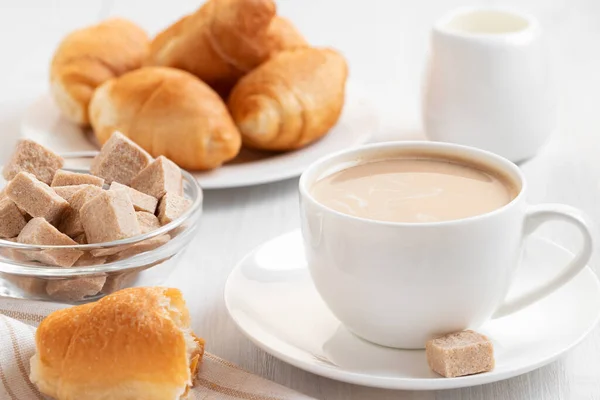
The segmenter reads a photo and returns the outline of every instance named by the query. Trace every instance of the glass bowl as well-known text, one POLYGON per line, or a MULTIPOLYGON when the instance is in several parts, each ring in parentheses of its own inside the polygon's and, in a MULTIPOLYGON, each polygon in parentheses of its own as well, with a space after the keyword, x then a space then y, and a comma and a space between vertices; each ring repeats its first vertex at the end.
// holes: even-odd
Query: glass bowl
MULTIPOLYGON (((79 304, 96 300, 101 297, 126 287, 159 285, 165 281, 180 261, 187 246, 196 234, 197 224, 202 212, 202 189, 192 175, 182 170, 184 185, 184 196, 193 202, 186 212, 174 221, 146 234, 111 242, 92 244, 65 246, 47 246, 23 244, 0 238, 0 296, 79 304), (66 268, 53 266, 43 261, 48 256, 71 254, 81 254, 75 266, 66 268)), ((85 166, 98 152, 83 152, 62 154, 68 165, 62 168, 68 171, 89 173, 89 167, 85 166)))

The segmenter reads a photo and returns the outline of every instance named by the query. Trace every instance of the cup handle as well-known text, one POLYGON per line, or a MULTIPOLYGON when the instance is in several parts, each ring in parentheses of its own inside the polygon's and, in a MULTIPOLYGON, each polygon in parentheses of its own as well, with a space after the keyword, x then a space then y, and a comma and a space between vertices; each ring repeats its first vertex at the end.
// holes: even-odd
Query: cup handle
POLYGON ((529 236, 544 223, 553 220, 558 220, 567 222, 577 227, 583 237, 583 243, 580 250, 569 264, 558 274, 549 281, 540 286, 529 291, 510 301, 504 303, 497 309, 492 318, 499 318, 513 313, 520 310, 541 299, 553 292, 568 282, 580 272, 586 265, 589 261, 592 253, 593 245, 592 235, 586 219, 578 209, 569 206, 560 204, 544 204, 530 207, 527 211, 526 215, 524 236, 529 236))

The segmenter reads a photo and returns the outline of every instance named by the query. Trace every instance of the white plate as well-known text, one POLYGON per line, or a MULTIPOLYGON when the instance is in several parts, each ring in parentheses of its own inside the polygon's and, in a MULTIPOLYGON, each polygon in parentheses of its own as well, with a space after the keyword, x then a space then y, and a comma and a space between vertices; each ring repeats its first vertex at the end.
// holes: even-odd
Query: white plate
MULTIPOLYGON (((214 189, 249 186, 278 181, 298 176, 314 161, 330 153, 365 143, 378 129, 378 119, 373 108, 362 93, 356 86, 349 84, 343 113, 335 127, 322 139, 302 149, 292 152, 277 154, 254 151, 244 149, 237 158, 230 163, 213 171, 194 173, 203 189, 214 189)), ((39 142, 57 152, 66 152, 96 150, 97 146, 91 131, 83 129, 64 119, 48 93, 34 102, 25 114, 21 126, 21 135, 39 142)))
MULTIPOLYGON (((492 372, 457 378, 443 378, 430 371, 427 365, 424 351, 385 348, 365 341, 348 332, 334 317, 319 297, 311 281, 304 257, 300 233, 296 231, 279 237, 263 244, 242 260, 231 273, 225 288, 225 301, 229 313, 242 332, 261 348, 284 361, 316 374, 346 382, 375 387, 408 390, 432 390, 465 387, 489 383, 516 376, 533 370, 551 362, 580 342, 596 325, 600 312, 600 285, 594 273, 587 267, 569 283, 545 299, 513 315, 490 322, 478 330, 492 338, 495 350, 496 366, 492 372)), ((552 275, 573 257, 568 251, 549 241, 534 237, 529 240, 512 295, 519 292, 552 275)))

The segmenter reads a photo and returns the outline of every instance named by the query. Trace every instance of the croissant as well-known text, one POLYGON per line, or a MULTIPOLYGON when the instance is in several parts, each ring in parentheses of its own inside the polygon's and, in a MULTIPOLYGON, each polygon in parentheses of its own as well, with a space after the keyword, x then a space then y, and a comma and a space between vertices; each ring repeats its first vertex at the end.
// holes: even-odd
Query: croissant
POLYGON ((121 290, 95 302, 53 312, 41 322, 36 333, 36 352, 30 362, 31 367, 30 380, 45 394, 59 400, 139 399, 148 400, 183 399, 194 382, 204 354, 204 340, 195 336, 190 327, 190 317, 182 295, 178 289, 155 287, 138 287, 121 290))
MULTIPOLYGON (((272 20, 267 33, 267 41, 268 57, 269 57, 281 51, 295 48, 306 47, 308 46, 307 42, 292 23, 286 18, 279 16, 275 16, 272 20)), ((255 68, 258 64, 251 67, 255 68)), ((261 62, 265 61, 267 59, 263 59, 261 62)))
POLYGON ((91 124, 98 141, 102 144, 108 140, 114 131, 120 131, 155 157, 163 155, 169 158, 183 168, 193 170, 203 170, 215 168, 236 156, 241 148, 241 137, 231 118, 223 101, 210 87, 191 74, 177 69, 162 67, 145 67, 108 81, 99 87, 94 94, 89 108, 91 124))
POLYGON ((50 70, 50 80, 51 92, 56 103, 64 115, 69 119, 81 125, 89 124, 88 109, 88 104, 96 87, 107 80, 121 75, 126 72, 141 67, 143 61, 147 54, 150 41, 146 33, 139 27, 133 23, 124 19, 109 19, 99 24, 83 29, 77 30, 66 36, 57 49, 52 60, 50 70))
POLYGON ((229 110, 242 135, 244 145, 258 149, 283 151, 300 148, 324 136, 336 123, 341 113, 344 101, 347 66, 343 57, 332 49, 303 48, 281 52, 242 78, 232 90, 228 103, 229 110))
POLYGON ((208 84, 225 96, 238 79, 264 61, 272 54, 284 49, 306 45, 306 41, 288 21, 275 15, 276 7, 273 0, 209 0, 196 12, 181 19, 161 33, 152 41, 146 64, 173 67, 185 70, 195 75, 208 84))

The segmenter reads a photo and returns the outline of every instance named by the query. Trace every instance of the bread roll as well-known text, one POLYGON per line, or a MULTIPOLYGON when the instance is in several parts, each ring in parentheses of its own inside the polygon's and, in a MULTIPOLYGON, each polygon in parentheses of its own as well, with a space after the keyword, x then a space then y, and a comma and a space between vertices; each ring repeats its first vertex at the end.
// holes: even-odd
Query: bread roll
POLYGON ((58 400, 102 400, 106 399, 123 400, 154 400, 181 399, 193 384, 204 349, 204 341, 196 337, 190 329, 190 318, 180 291, 176 289, 149 287, 124 289, 95 302, 54 312, 43 320, 36 333, 36 354, 32 357, 30 379, 41 392, 58 400))
POLYGON ((133 23, 124 19, 109 19, 99 24, 75 31, 64 38, 55 52, 50 69, 50 80, 51 92, 55 101, 63 114, 72 121, 82 125, 88 125, 88 105, 93 93, 97 86, 110 79, 129 71, 140 67, 148 51, 149 39, 146 33, 139 27, 133 23))
POLYGON ((282 151, 300 148, 322 137, 335 125, 341 113, 344 101, 347 68, 345 60, 339 53, 329 49, 302 48, 279 53, 241 79, 232 91, 228 104, 232 116, 242 135, 244 145, 258 149, 282 151))
POLYGON ((269 58, 280 51, 303 47, 308 47, 307 42, 293 24, 286 18, 279 16, 275 16, 272 20, 267 33, 269 58))
POLYGON ((201 170, 212 169, 233 158, 238 154, 241 144, 241 137, 231 118, 223 101, 211 88, 194 76, 184 71, 162 67, 145 67, 108 81, 97 89, 90 104, 90 120, 98 141, 102 144, 107 141, 114 131, 119 131, 134 141, 155 157, 163 155, 170 159, 183 168, 191 170, 201 170))
POLYGON ((173 67, 189 71, 211 86, 222 95, 226 95, 238 79, 264 61, 275 52, 292 47, 305 46, 306 42, 289 21, 276 17, 276 8, 273 0, 209 0, 196 12, 181 19, 161 33, 153 40, 147 64, 173 67))

